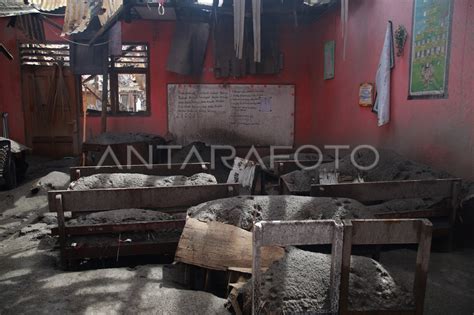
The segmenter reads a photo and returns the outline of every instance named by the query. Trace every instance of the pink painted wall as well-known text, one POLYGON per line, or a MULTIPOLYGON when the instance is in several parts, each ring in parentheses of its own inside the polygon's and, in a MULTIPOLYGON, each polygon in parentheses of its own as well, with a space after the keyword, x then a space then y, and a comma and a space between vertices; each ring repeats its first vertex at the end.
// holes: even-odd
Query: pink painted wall
MULTIPOLYGON (((319 145, 330 144, 369 144, 392 148, 409 157, 439 167, 459 176, 474 178, 473 153, 474 116, 472 103, 474 98, 474 62, 470 54, 474 49, 474 0, 455 0, 449 80, 449 99, 407 101, 409 71, 410 37, 403 57, 396 58, 396 65, 392 74, 392 115, 390 125, 381 128, 377 127, 375 115, 368 110, 358 106, 358 88, 360 83, 374 80, 384 36, 387 21, 392 20, 395 27, 400 24, 406 25, 411 37, 412 0, 350 0, 349 29, 346 60, 342 60, 342 43, 338 9, 333 11, 312 25, 294 29, 292 24, 281 27, 282 50, 285 56, 285 68, 278 76, 251 76, 240 79, 216 80, 212 72, 213 59, 211 41, 206 58, 204 74, 199 79, 186 77, 167 72, 165 68, 174 30, 174 22, 135 21, 131 24, 123 24, 123 41, 149 42, 151 58, 150 67, 151 117, 109 117, 108 122, 108 131, 138 131, 165 134, 167 129, 166 83, 241 83, 296 84, 295 144, 315 143, 319 145), (336 67, 335 80, 323 81, 323 46, 325 41, 336 39, 336 67)), ((20 76, 18 60, 11 62, 0 56, 0 69, 4 76, 0 83, 0 111, 10 111, 10 126, 12 138, 23 142, 25 138, 20 87, 20 76)), ((8 19, 0 18, 0 40, 17 56, 16 41, 18 37, 14 30, 5 28, 8 19)), ((100 128, 100 117, 89 117, 88 125, 89 134, 98 135, 100 128)), ((56 41, 61 39, 47 27, 48 39, 56 41)))
POLYGON ((0 54, 0 71, 1 75, 0 84, 0 112, 9 112, 9 121, 10 137, 23 143, 25 138, 24 119, 21 98, 21 79, 17 45, 17 31, 12 28, 6 28, 9 19, 0 18, 0 41, 9 51, 15 58, 13 61, 8 60, 3 54, 0 54))
MULTIPOLYGON (((305 52, 297 48, 303 41, 302 35, 294 37, 290 29, 283 27, 282 40, 282 45, 285 56, 285 69, 278 75, 267 75, 251 76, 239 79, 229 79, 221 80, 215 79, 213 72, 212 38, 209 42, 205 63, 205 69, 203 75, 198 78, 183 76, 166 71, 166 63, 172 40, 175 26, 175 22, 160 22, 138 21, 131 24, 123 24, 123 41, 141 41, 148 42, 150 46, 151 60, 150 64, 151 70, 150 84, 151 88, 151 117, 111 117, 108 121, 108 129, 116 131, 137 131, 152 132, 163 134, 167 132, 167 83, 239 83, 296 84, 296 119, 298 123, 295 132, 296 142, 301 143, 308 141, 310 121, 309 109, 309 63, 304 64, 308 59, 303 57, 305 52), (302 73, 299 69, 308 69, 302 73)), ((90 119, 95 133, 99 132, 100 118, 96 117, 90 119)))
MULTIPOLYGON (((239 79, 215 79, 212 69, 213 63, 212 38, 210 39, 205 62, 205 70, 202 76, 198 78, 183 76, 166 71, 166 63, 172 40, 175 26, 175 22, 135 21, 131 24, 123 23, 122 35, 124 42, 148 42, 150 51, 150 77, 151 115, 147 117, 108 117, 108 130, 118 132, 146 132, 162 134, 167 133, 167 105, 166 92, 168 83, 202 83, 295 84, 296 88, 295 120, 298 122, 295 128, 295 140, 297 144, 308 143, 310 134, 310 73, 311 69, 307 51, 301 48, 304 44, 309 27, 304 32, 294 33, 292 26, 282 26, 281 40, 283 52, 285 56, 285 68, 279 75, 268 75, 250 76, 239 79)), ((19 141, 24 141, 25 137, 21 108, 20 78, 18 61, 9 62, 4 58, 0 58, 2 69, 8 68, 8 72, 14 73, 12 80, 6 85, 0 81, 1 86, 0 95, 3 100, 2 104, 11 104, 4 109, 15 114, 15 127, 11 127, 11 137, 19 141)), ((11 29, 4 29, 8 19, 0 18, 0 42, 7 42, 13 53, 17 56, 16 39, 21 40, 21 34, 11 29)), ((88 120, 87 132, 89 136, 96 135, 100 132, 100 117, 90 116, 88 120)), ((58 30, 46 25, 45 29, 48 41, 62 41, 58 30)), ((56 19, 56 22, 62 24, 62 20, 56 19)))
POLYGON ((474 48, 474 0, 454 0, 454 5, 449 76, 449 97, 445 99, 417 100, 408 100, 413 0, 350 0, 349 31, 346 49, 346 60, 342 58, 343 42, 341 37, 340 14, 338 9, 314 24, 311 39, 312 45, 308 48, 313 52, 312 79, 312 122, 311 141, 318 144, 348 144, 355 145, 365 143, 394 149, 404 155, 429 164, 466 178, 474 178, 474 103, 474 59, 472 55, 474 48), (358 93, 360 82, 374 82, 388 20, 393 21, 394 29, 401 24, 408 28, 409 36, 403 57, 396 57, 395 66, 392 72, 391 99, 391 121, 387 126, 377 127, 376 117, 369 109, 358 107, 358 93), (324 67, 323 60, 324 41, 336 40, 336 71, 334 80, 323 80, 324 67))

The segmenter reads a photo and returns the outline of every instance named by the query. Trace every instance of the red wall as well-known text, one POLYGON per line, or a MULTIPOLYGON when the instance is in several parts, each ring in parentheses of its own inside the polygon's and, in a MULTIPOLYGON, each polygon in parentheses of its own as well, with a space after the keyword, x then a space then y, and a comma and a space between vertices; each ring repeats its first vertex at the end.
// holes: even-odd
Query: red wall
MULTIPOLYGON (((282 40, 285 57, 285 68, 280 75, 267 75, 255 76, 238 79, 216 80, 213 73, 212 38, 209 42, 205 63, 204 73, 200 78, 196 78, 179 75, 166 71, 166 63, 173 36, 175 22, 160 22, 138 21, 131 24, 124 24, 123 35, 123 41, 144 41, 150 44, 151 72, 150 82, 151 90, 151 117, 113 117, 108 120, 108 129, 116 131, 137 131, 152 132, 163 134, 167 132, 167 83, 220 83, 224 82, 233 83, 287 83, 296 85, 296 119, 298 123, 295 132, 296 143, 303 143, 308 141, 310 118, 308 108, 309 102, 309 64, 304 64, 303 51, 297 48, 301 40, 301 34, 293 38, 293 33, 287 28, 283 28, 282 40), (302 73, 298 69, 308 69, 302 73)), ((100 118, 89 119, 94 126, 95 133, 99 131, 100 118)))
POLYGON ((5 28, 9 20, 5 18, 0 18, 0 41, 9 51, 15 58, 12 62, 2 54, 0 54, 0 71, 1 75, 0 84, 0 112, 9 112, 9 123, 10 137, 19 141, 24 142, 25 136, 24 119, 21 98, 21 83, 20 67, 17 46, 17 31, 12 28, 5 28))
MULTIPOLYGON (((212 39, 210 39, 205 62, 205 70, 202 76, 197 78, 182 76, 166 71, 166 63, 172 40, 175 26, 175 22, 135 21, 131 24, 123 23, 122 35, 124 42, 148 42, 150 50, 150 67, 151 115, 147 117, 108 117, 108 130, 119 132, 137 131, 163 134, 167 133, 167 102, 166 97, 167 83, 241 83, 296 84, 296 105, 295 114, 297 123, 295 129, 295 144, 308 143, 311 125, 310 120, 309 102, 310 98, 310 66, 305 49, 300 49, 304 42, 305 32, 294 32, 292 26, 281 26, 282 31, 281 36, 282 47, 285 58, 285 69, 278 75, 269 75, 251 76, 240 79, 232 79, 218 80, 214 78, 213 72, 212 39)), ((3 110, 16 113, 11 119, 11 137, 16 140, 24 142, 23 114, 18 111, 21 106, 21 97, 18 83, 20 78, 18 61, 8 63, 5 58, 0 58, 2 69, 8 68, 8 72, 14 73, 14 77, 7 85, 1 82, 0 96, 10 105, 3 110)), ((6 37, 10 48, 17 57, 15 30, 4 28, 8 20, 2 18, 0 26, 0 41, 5 42, 6 37)), ((87 132, 89 136, 96 135, 100 132, 100 117, 93 116, 88 118, 87 132)), ((55 41, 60 41, 59 32, 46 24, 46 32, 48 40, 55 41)), ((57 18, 55 22, 62 23, 57 18)), ((19 39, 21 34, 17 33, 19 39)))
MULTIPOLYGON (((314 143, 319 145, 330 144, 370 144, 392 148, 407 156, 449 171, 458 176, 474 178, 473 153, 474 118, 473 107, 474 63, 470 53, 474 48, 474 0, 455 0, 449 80, 449 99, 407 101, 409 71, 410 41, 409 36, 404 56, 396 58, 396 65, 392 74, 392 108, 390 125, 377 128, 375 115, 368 110, 358 107, 358 88, 360 83, 374 80, 388 20, 392 20, 395 27, 401 23, 407 28, 411 37, 413 0, 350 0, 349 29, 346 58, 342 61, 342 43, 338 9, 328 14, 312 25, 295 29, 292 24, 281 27, 282 50, 285 56, 284 69, 281 74, 273 76, 251 76, 241 79, 215 80, 212 70, 213 59, 211 40, 206 58, 204 74, 199 79, 181 76, 165 71, 166 62, 174 30, 174 22, 135 21, 131 24, 123 24, 123 41, 149 42, 151 58, 151 117, 109 117, 108 122, 108 131, 139 131, 163 134, 167 131, 166 83, 219 83, 223 82, 242 83, 288 83, 296 85, 295 144, 314 143), (336 40, 336 67, 335 80, 323 81, 323 45, 326 40, 336 40)), ((11 62, 0 56, 0 68, 4 77, 0 82, 0 111, 10 111, 10 126, 12 138, 21 141, 25 139, 21 101, 19 65, 18 60, 11 62)), ((5 28, 7 19, 0 19, 0 40, 17 56, 15 32, 5 28)), ((88 122, 88 134, 98 135, 100 128, 100 117, 89 117, 88 122)), ((48 29, 48 38, 56 41, 60 39, 48 29)))
POLYGON ((454 0, 454 5, 449 76, 449 97, 445 99, 417 100, 408 100, 409 72, 413 0, 351 0, 348 27, 349 31, 346 49, 346 60, 342 59, 342 43, 339 11, 335 11, 313 24, 312 47, 313 54, 312 79, 312 118, 311 141, 318 144, 357 144, 366 143, 394 149, 404 155, 429 164, 466 178, 474 178, 474 109, 474 60, 471 55, 474 50, 474 0, 454 0), (403 57, 396 57, 396 65, 392 72, 391 99, 391 122, 383 127, 377 127, 376 117, 369 109, 358 107, 358 93, 360 82, 374 82, 388 20, 393 21, 394 29, 401 24, 407 28, 409 35, 403 57), (323 80, 324 67, 323 60, 324 41, 336 40, 336 66, 335 79, 327 81, 323 80))

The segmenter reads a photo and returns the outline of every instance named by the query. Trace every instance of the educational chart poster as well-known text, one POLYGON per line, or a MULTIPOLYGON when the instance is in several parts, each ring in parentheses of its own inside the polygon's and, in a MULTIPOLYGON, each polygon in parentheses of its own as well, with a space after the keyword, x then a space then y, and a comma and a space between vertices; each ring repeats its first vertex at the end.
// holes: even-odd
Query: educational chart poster
POLYGON ((414 0, 414 8, 411 61, 409 98, 416 98, 447 97, 448 74, 450 38, 452 11, 452 0, 414 0))

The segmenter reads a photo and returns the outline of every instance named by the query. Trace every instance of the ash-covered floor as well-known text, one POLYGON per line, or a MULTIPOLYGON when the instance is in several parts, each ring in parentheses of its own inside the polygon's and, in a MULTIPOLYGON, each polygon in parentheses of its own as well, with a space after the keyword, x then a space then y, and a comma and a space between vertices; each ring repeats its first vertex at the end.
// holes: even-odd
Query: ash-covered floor
MULTIPOLYGON (((66 175, 55 173, 51 175, 47 183, 39 183, 31 177, 39 177, 57 169, 64 172, 71 161, 61 161, 57 162, 49 161, 44 169, 33 164, 34 173, 23 185, 12 191, 0 191, 0 314, 20 314, 106 313, 203 314, 227 314, 225 307, 226 300, 217 297, 209 293, 186 290, 178 285, 165 280, 163 276, 163 264, 148 264, 135 267, 123 267, 67 272, 60 269, 58 265, 58 251, 55 247, 55 241, 49 234, 50 228, 56 224, 55 218, 47 214, 46 190, 53 188, 62 188, 67 187, 66 175), (33 187, 38 187, 38 192, 30 193, 33 187)), ((464 249, 448 253, 432 253, 431 257, 425 308, 425 314, 474 314, 474 249, 464 249)), ((381 263, 396 279, 402 279, 408 284, 412 281, 416 252, 411 250, 403 249, 384 252, 381 256, 381 263)))

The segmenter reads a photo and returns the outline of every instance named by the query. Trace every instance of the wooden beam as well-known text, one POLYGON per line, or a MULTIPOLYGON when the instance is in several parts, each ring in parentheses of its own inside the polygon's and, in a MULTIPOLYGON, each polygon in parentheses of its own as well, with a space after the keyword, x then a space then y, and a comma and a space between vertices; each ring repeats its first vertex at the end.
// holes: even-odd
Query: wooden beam
POLYGON ((63 28, 63 27, 54 21, 45 16, 41 14, 38 14, 39 18, 50 25, 59 30, 62 32, 63 28))
MULTIPOLYGON (((65 226, 65 234, 69 236, 78 235, 91 235, 106 234, 128 232, 153 231, 159 231, 172 229, 181 230, 184 228, 185 220, 165 220, 167 221, 145 222, 137 222, 131 223, 131 222, 112 224, 83 225, 71 226, 65 226)), ((59 235, 59 228, 54 228, 50 231, 52 235, 59 235)))
POLYGON ((152 242, 137 242, 128 244, 124 243, 118 245, 116 240, 112 243, 98 245, 88 244, 81 244, 84 246, 76 247, 67 247, 62 250, 63 256, 65 260, 71 260, 87 258, 94 258, 117 257, 117 253, 119 253, 119 257, 141 255, 171 255, 175 252, 178 240, 178 237, 174 240, 168 240, 164 241, 156 240, 152 242))
POLYGON ((135 208, 150 209, 185 208, 212 200, 239 195, 239 184, 215 184, 213 185, 190 186, 151 187, 137 188, 99 189, 76 191, 72 190, 52 191, 48 193, 49 208, 50 212, 56 212, 60 210, 55 200, 57 196, 61 196, 62 204, 63 211, 80 212, 93 212, 120 209, 135 208))
POLYGON ((185 164, 164 164, 142 165, 132 165, 112 166, 100 166, 70 167, 70 178, 72 182, 82 177, 89 176, 96 174, 126 173, 135 173, 158 176, 169 176, 178 175, 191 176, 197 173, 209 173, 210 163, 189 163, 185 164))
POLYGON ((108 101, 109 81, 109 76, 107 72, 107 71, 103 74, 102 87, 102 98, 101 107, 102 105, 101 112, 101 133, 105 133, 107 130, 107 113, 108 101))
POLYGON ((123 4, 107 21, 98 31, 92 38, 87 45, 91 46, 95 44, 98 40, 100 38, 118 21, 121 15, 124 11, 125 6, 123 4))
POLYGON ((358 183, 345 183, 329 185, 311 185, 311 196, 316 197, 334 197, 349 198, 357 200, 361 202, 372 201, 378 201, 398 199, 435 197, 438 198, 447 198, 452 197, 452 188, 455 183, 461 180, 454 177, 450 179, 418 180, 388 181, 358 183))
POLYGON ((14 59, 13 56, 3 44, 0 44, 0 50, 9 60, 13 60, 14 59))
MULTIPOLYGON (((179 242, 175 257, 176 261, 211 269, 217 270, 240 269, 242 268, 247 269, 252 267, 252 233, 238 227, 218 222, 202 222, 196 219, 188 218, 179 242)), ((262 248, 262 267, 268 267, 275 261, 281 259, 284 255, 284 249, 279 247, 272 246, 262 248)))

